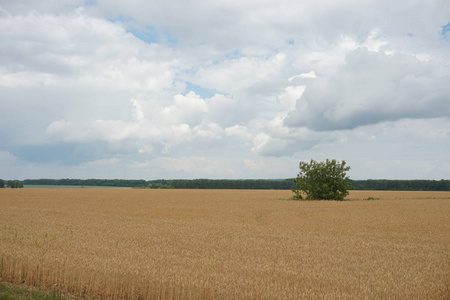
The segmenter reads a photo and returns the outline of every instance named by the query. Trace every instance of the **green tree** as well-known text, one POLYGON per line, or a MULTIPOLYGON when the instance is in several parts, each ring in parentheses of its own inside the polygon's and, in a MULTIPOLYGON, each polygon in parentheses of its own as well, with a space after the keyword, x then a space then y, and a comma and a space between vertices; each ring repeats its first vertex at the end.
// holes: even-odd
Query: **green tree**
POLYGON ((4 188, 5 187, 5 183, 3 179, 0 179, 0 188, 4 188))
POLYGON ((294 193, 293 199, 303 200, 306 194, 306 200, 337 200, 342 201, 349 194, 348 190, 352 187, 349 181, 349 177, 346 176, 346 172, 350 170, 345 161, 327 160, 324 162, 318 162, 311 159, 310 163, 304 162, 299 163, 300 172, 295 180, 295 184, 292 190, 294 193))
POLYGON ((9 180, 11 181, 7 181, 7 186, 11 188, 23 188, 24 186, 23 187, 23 182, 18 180, 11 180, 13 181, 9 180))

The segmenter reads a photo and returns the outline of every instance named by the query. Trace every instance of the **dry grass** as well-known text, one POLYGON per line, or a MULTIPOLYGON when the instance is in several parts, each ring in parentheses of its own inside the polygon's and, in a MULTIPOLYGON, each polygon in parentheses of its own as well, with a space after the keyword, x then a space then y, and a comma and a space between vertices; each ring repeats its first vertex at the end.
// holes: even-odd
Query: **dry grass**
POLYGON ((79 296, 89 296, 101 299, 417 299, 450 299, 450 192, 402 192, 352 191, 349 200, 359 200, 371 197, 380 199, 375 201, 313 202, 286 201, 292 194, 288 191, 174 190, 0 189, 0 280, 37 286, 59 292, 69 292, 79 296))

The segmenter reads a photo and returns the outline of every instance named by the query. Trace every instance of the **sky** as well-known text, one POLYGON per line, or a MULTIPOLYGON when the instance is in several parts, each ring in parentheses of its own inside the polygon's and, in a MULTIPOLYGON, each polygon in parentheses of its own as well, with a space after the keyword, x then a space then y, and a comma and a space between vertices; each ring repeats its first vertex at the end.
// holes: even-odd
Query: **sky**
POLYGON ((297 176, 299 161, 334 159, 343 160, 352 168, 348 174, 352 179, 450 179, 450 0, 393 1, 389 0, 239 0, 171 0, 88 0, 0 0, 0 179, 68 178, 145 179, 262 179, 291 178, 297 176))

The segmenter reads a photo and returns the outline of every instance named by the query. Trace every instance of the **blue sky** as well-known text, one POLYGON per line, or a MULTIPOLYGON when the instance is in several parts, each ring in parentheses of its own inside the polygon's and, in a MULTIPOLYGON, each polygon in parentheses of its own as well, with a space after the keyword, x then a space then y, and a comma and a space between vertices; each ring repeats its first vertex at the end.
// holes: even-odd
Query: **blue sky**
POLYGON ((448 33, 450 30, 450 22, 445 25, 443 26, 442 27, 441 33, 444 37, 448 35, 448 33))
POLYGON ((46 178, 122 178, 126 179, 191 178, 284 178, 297 176, 299 161, 334 159, 344 160, 351 166, 350 177, 354 179, 382 178, 393 179, 450 179, 450 42, 450 2, 445 0, 408 2, 339 0, 303 1, 286 0, 267 2, 253 0, 233 1, 153 1, 79 0, 57 1, 0 0, 0 127, 0 179, 46 178))

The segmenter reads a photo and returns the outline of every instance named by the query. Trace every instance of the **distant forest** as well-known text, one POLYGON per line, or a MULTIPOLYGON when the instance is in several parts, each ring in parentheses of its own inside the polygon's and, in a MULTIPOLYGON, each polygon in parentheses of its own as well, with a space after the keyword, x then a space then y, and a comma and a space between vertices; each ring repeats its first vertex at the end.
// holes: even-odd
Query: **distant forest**
MULTIPOLYGON (((294 178, 289 179, 271 180, 253 180, 249 179, 243 180, 211 179, 196 179, 188 180, 184 179, 168 180, 152 180, 148 181, 144 180, 106 179, 27 179, 23 181, 23 185, 38 185, 93 186, 127 187, 136 188, 145 188, 162 189, 166 188, 181 189, 265 189, 290 190, 294 184, 294 178)), ((376 179, 368 180, 349 180, 355 190, 388 190, 411 191, 450 191, 450 180, 398 180, 376 179)))

